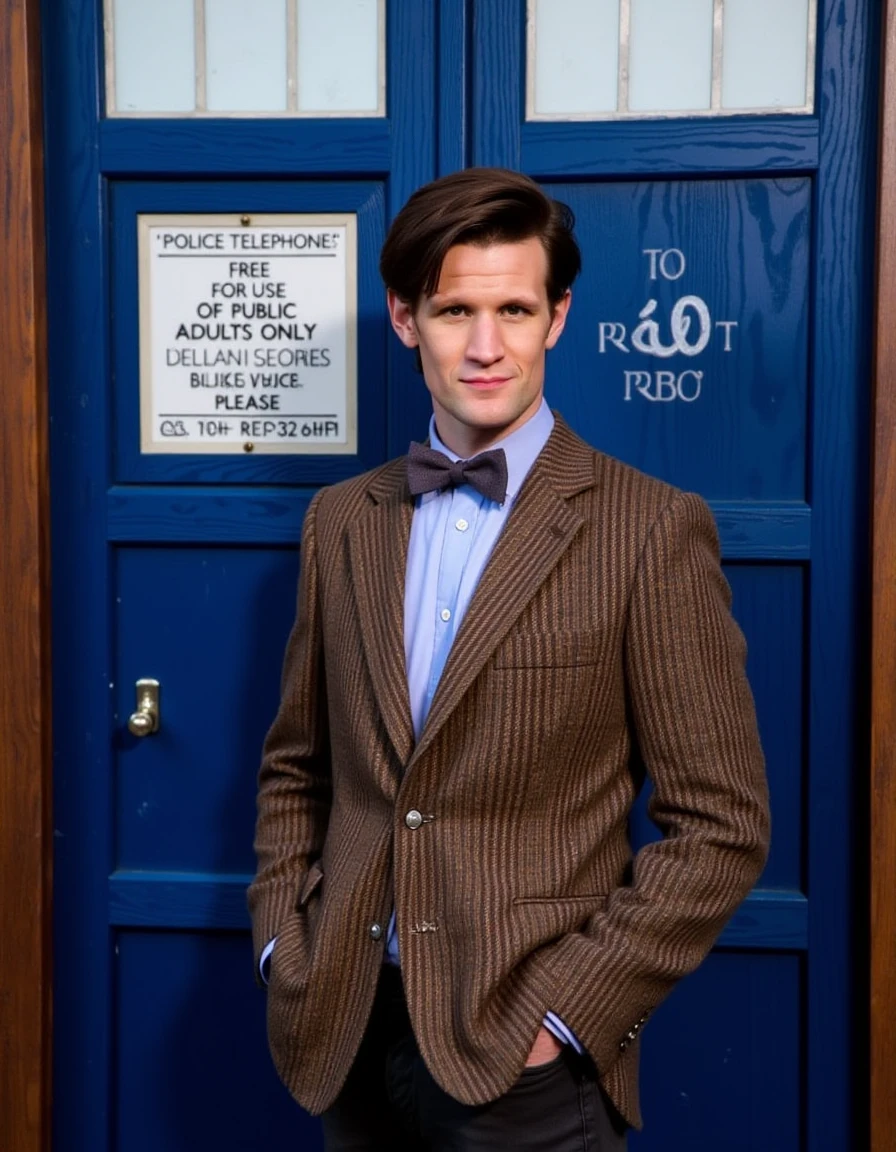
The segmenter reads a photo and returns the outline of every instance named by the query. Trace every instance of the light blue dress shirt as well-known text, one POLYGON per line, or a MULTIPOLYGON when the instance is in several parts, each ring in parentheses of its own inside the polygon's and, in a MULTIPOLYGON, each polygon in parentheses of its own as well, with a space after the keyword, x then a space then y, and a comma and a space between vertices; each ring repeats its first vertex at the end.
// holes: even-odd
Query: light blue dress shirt
MULTIPOLYGON (((412 521, 406 571, 404 606, 404 639, 410 705, 415 737, 419 739, 452 645, 481 576, 524 481, 554 427, 554 418, 545 401, 527 422, 492 447, 504 449, 508 473, 507 495, 503 506, 481 495, 470 484, 418 496, 412 521)), ((582 1050, 575 1037, 556 1015, 549 1011, 543 1023, 560 1041, 582 1050)), ((400 961, 394 910, 387 931, 386 961, 398 965, 400 961)), ((454 461, 461 459, 440 440, 434 418, 430 422, 430 445, 454 461)))
MULTIPOLYGON (((508 473, 507 495, 503 506, 486 498, 468 484, 418 496, 412 521, 405 578, 404 615, 405 652, 410 704, 415 738, 419 739, 452 645, 481 576, 524 481, 554 427, 554 418, 544 399, 531 419, 492 447, 504 449, 508 473)), ((555 1013, 548 1011, 543 1024, 559 1040, 583 1051, 576 1038, 555 1013)), ((385 961, 400 965, 396 918, 393 910, 388 926, 385 961)), ((433 417, 430 423, 430 445, 454 461, 461 459, 440 440, 433 417)), ((266 977, 267 963, 277 939, 268 944, 261 958, 262 974, 266 977)))

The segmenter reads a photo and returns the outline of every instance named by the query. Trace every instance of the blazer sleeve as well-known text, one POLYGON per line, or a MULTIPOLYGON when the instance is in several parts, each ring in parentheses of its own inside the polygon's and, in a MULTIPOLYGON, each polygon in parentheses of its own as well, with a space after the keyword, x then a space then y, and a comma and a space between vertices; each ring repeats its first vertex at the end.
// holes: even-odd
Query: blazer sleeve
POLYGON ((257 871, 247 895, 252 923, 255 973, 258 980, 260 956, 266 946, 279 933, 285 920, 296 913, 300 890, 310 866, 322 853, 329 817, 331 798, 330 757, 317 556, 316 521, 320 492, 310 504, 303 526, 296 617, 285 652, 279 710, 265 740, 259 778, 255 840, 257 871))
POLYGON ((631 884, 611 892, 606 910, 593 918, 584 932, 563 937, 535 953, 552 1006, 587 1048, 600 1071, 604 1073, 637 1036, 645 1020, 681 977, 697 967, 759 875, 767 857, 770 825, 767 787, 751 692, 745 674, 746 643, 730 612, 730 591, 720 568, 717 534, 711 512, 699 497, 678 492, 654 522, 640 559, 630 599, 625 642, 625 671, 634 735, 654 787, 649 812, 664 838, 641 849, 633 861, 631 884))

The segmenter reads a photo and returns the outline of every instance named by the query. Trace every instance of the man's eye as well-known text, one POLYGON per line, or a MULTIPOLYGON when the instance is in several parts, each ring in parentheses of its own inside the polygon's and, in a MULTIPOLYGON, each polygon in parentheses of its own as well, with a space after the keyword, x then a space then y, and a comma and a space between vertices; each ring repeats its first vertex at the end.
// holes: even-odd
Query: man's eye
POLYGON ((454 305, 444 308, 442 314, 455 317, 462 316, 465 312, 464 306, 460 305, 454 305))
POLYGON ((504 309, 506 314, 512 316, 521 316, 527 314, 527 309, 518 304, 508 304, 504 309))

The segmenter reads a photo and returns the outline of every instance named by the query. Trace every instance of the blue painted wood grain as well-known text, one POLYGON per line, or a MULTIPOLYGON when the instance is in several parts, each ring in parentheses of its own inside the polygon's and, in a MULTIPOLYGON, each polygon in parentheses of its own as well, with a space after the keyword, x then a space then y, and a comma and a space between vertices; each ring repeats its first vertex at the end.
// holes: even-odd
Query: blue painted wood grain
MULTIPOLYGON (((136 454, 136 274, 132 233, 136 211, 225 212, 358 208, 363 214, 358 296, 376 309, 376 320, 361 336, 361 454, 350 466, 357 471, 387 455, 391 405, 402 420, 409 409, 426 407, 423 387, 385 397, 385 327, 376 257, 388 218, 416 186, 435 175, 435 3, 389 4, 389 115, 385 121, 260 122, 101 121, 101 7, 92 0, 45 0, 43 18, 46 79, 54 595, 54 677, 58 686, 53 717, 56 740, 55 824, 56 828, 55 944, 65 963, 56 964, 54 1135, 56 1152, 107 1152, 145 1140, 150 1147, 178 1148, 185 1126, 204 1121, 203 1137, 223 1149, 235 1133, 216 1128, 214 1109, 181 1115, 159 1144, 143 1120, 138 1092, 148 1057, 155 1077, 173 1073, 157 1060, 151 1025, 177 1026, 178 1018, 143 1020, 138 1009, 166 984, 156 965, 117 968, 108 914, 106 881, 118 855, 150 848, 119 823, 123 802, 138 795, 146 816, 167 785, 163 775, 116 776, 134 677, 166 623, 141 612, 140 598, 150 598, 145 578, 126 627, 113 593, 122 576, 106 535, 106 494, 115 479, 182 483, 189 477, 175 465, 150 474, 136 454)), ((233 779, 247 811, 222 840, 245 867, 251 840, 251 798, 258 751, 254 735, 233 779)), ((286 629, 294 601, 295 549, 287 549, 271 564, 279 606, 264 613, 265 636, 286 629)), ((270 1075, 262 1031, 250 1032, 241 1013, 229 1013, 228 1034, 248 1038, 249 1061, 270 1075)), ((265 466, 259 456, 249 471, 224 472, 197 460, 192 482, 257 481, 265 466)), ((302 479, 317 486, 337 473, 322 459, 312 473, 273 467, 265 482, 302 479)), ((274 698, 281 636, 263 656, 274 663, 245 694, 274 698)), ((196 746, 193 764, 176 760, 185 773, 214 770, 214 751, 196 746)), ((173 724, 183 719, 188 692, 165 693, 162 704, 173 724)), ((302 1118, 283 1094, 285 1109, 272 1124, 295 1135, 302 1118)), ((188 835, 156 828, 157 839, 173 851, 188 835)), ((226 975, 253 993, 250 964, 226 975)), ((211 1078, 190 1090, 193 1101, 220 1089, 211 1078)), ((259 734, 266 721, 261 705, 249 713, 259 734)), ((205 1018, 199 1015, 195 1039, 205 1045, 205 1018)), ((239 1080, 242 1092, 253 1092, 248 1078, 239 1080)), ((211 1000, 220 1017, 220 989, 211 1000)))
MULTIPOLYGON (((116 485, 109 490, 107 501, 107 524, 110 540, 121 543, 199 541, 215 543, 291 544, 300 540, 302 522, 313 492, 309 489, 277 487, 173 485, 162 488, 116 485)), ((770 503, 713 501, 709 502, 716 518, 725 560, 766 559, 780 562, 809 559, 812 513, 808 505, 798 501, 770 503)))
POLYGON ((114 549, 113 619, 115 652, 113 771, 117 784, 115 792, 116 868, 248 871, 254 866, 253 837, 257 775, 264 736, 278 709, 281 661, 295 613, 298 549, 192 545, 163 548, 121 547, 114 549), (126 722, 135 705, 135 682, 144 676, 160 680, 160 730, 149 739, 138 739, 127 731, 126 722))
POLYGON ((471 0, 440 0, 438 12, 438 36, 439 98, 437 104, 438 128, 438 151, 437 174, 441 176, 466 167, 469 159, 468 149, 470 136, 468 120, 471 114, 471 65, 470 52, 472 28, 471 0))
POLYGON ((108 766, 110 653, 109 612, 110 584, 106 562, 103 512, 108 476, 110 422, 105 383, 109 374, 107 318, 110 298, 101 216, 105 194, 98 166, 97 115, 101 67, 98 6, 79 0, 42 4, 47 201, 48 325, 52 543, 54 784, 53 937, 55 951, 53 1009, 53 1126, 55 1147, 76 1152, 109 1152, 113 1102, 110 1098, 112 954, 104 889, 112 858, 111 792, 108 766))
MULTIPOLYGON (((229 875, 217 871, 210 873, 118 870, 108 878, 109 922, 119 927, 174 929, 246 930, 250 926, 246 905, 246 889, 251 879, 251 872, 229 875)), ((718 947, 740 951, 760 951, 775 948, 797 951, 807 948, 809 905, 802 893, 758 889, 743 904, 720 938, 718 947)))
MULTIPOLYGON (((802 1049, 805 1024, 801 995, 805 974, 805 957, 792 953, 718 953, 712 955, 696 973, 682 981, 644 1029, 642 1043, 643 1084, 650 1086, 643 1096, 645 1131, 628 1136, 631 1152, 645 1152, 649 1149, 672 1149, 688 1152, 803 1152, 807 1122, 803 1106, 802 1049)), ((818 1145, 827 1152, 858 1152, 858 1146, 818 1145)))
POLYGON ((815 288, 812 351, 814 366, 809 483, 814 512, 809 617, 810 690, 807 700, 811 773, 807 797, 809 891, 813 894, 808 977, 807 1085, 808 1147, 813 1150, 868 1147, 864 1128, 867 1118, 864 1022, 868 1004, 865 986, 867 929, 860 892, 866 883, 865 790, 868 720, 869 460, 875 172, 881 6, 861 0, 825 0, 819 7, 820 37, 816 88, 820 123, 820 154, 814 213, 815 288))
MULTIPOLYGON (((388 9, 387 32, 389 38, 388 75, 390 120, 395 138, 402 145, 397 148, 389 181, 387 207, 389 224, 413 192, 437 175, 438 71, 436 11, 432 0, 417 3, 392 3, 388 9)), ((405 452, 411 440, 425 435, 431 407, 421 376, 415 371, 413 354, 402 346, 390 330, 387 346, 388 402, 388 457, 405 452)), ((381 302, 381 315, 385 324, 385 309, 381 302)))
POLYGON ((208 1152, 212 1149, 246 1152, 274 1152, 282 1147, 307 1152, 322 1152, 320 1123, 300 1110, 279 1081, 266 1051, 265 1021, 266 997, 253 982, 251 942, 245 933, 119 931, 115 936, 116 1003, 114 1039, 118 1066, 114 1087, 115 1098, 114 1145, 117 1152, 208 1152))
POLYGON ((491 0, 473 4, 472 44, 473 68, 472 162, 477 165, 498 166, 520 169, 520 128, 525 80, 525 8, 518 0, 491 0))
MULTIPOLYGON (((572 206, 584 260, 563 338, 547 358, 546 389, 549 400, 589 442, 651 474, 712 499, 767 501, 805 499, 809 371, 809 308, 811 284, 811 183, 806 177, 773 179, 603 182, 588 180, 547 186, 552 194, 572 206), (671 321, 681 301, 699 301, 706 313, 706 345, 696 354, 675 350, 671 321), (662 356, 640 352, 634 342, 645 310, 652 300, 662 356), (660 251, 675 253, 666 266, 671 280, 660 272, 660 251), (669 402, 671 381, 681 392, 669 402)), ((695 305, 690 303, 691 349, 699 349, 695 305)))
POLYGON ((390 170, 393 151, 393 132, 388 120, 363 118, 315 120, 275 119, 172 119, 164 120, 120 118, 103 120, 99 127, 100 169, 108 176, 151 176, 155 178, 204 176, 260 178, 264 176, 332 177, 360 172, 385 176, 390 170))
POLYGON ((807 715, 804 703, 809 685, 805 664, 807 607, 810 569, 808 564, 772 564, 765 562, 738 562, 726 564, 724 569, 733 593, 732 611, 747 641, 747 674, 753 691, 770 792, 773 832, 769 857, 758 883, 761 887, 807 892, 805 797, 811 779, 808 755, 807 715))
POLYGON ((739 174, 807 174, 818 168, 818 118, 807 116, 750 116, 705 119, 678 119, 637 121, 549 123, 538 121, 523 123, 520 132, 520 161, 522 169, 541 180, 559 180, 565 177, 616 177, 623 173, 630 178, 642 175, 655 179, 691 175, 718 175, 727 179, 739 174))

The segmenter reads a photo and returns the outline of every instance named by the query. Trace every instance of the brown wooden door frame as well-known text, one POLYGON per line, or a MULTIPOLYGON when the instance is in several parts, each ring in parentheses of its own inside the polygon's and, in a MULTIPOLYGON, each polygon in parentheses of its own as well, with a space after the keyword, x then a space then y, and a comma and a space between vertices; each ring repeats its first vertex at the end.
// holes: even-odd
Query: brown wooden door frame
POLYGON ((47 415, 45 245, 38 0, 0 0, 0 155, 4 171, 0 189, 0 491, 5 520, 0 561, 0 929, 0 1148, 14 1152, 48 1152, 50 1139, 51 1013, 51 774, 49 601, 49 500, 47 415))
POLYGON ((896 1128, 896 0, 887 0, 884 9, 881 97, 881 134, 877 271, 875 366, 872 582, 872 686, 870 824, 871 991, 870 1002, 871 1072, 871 1145, 873 1152, 891 1152, 896 1128))

